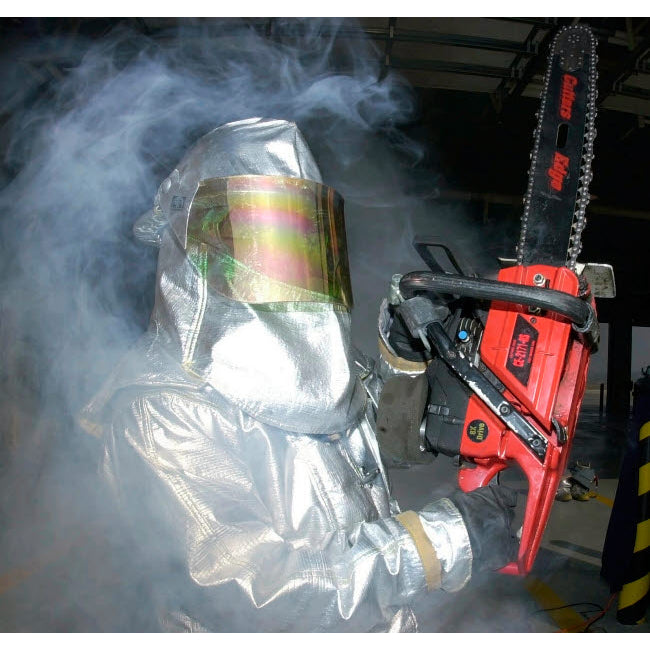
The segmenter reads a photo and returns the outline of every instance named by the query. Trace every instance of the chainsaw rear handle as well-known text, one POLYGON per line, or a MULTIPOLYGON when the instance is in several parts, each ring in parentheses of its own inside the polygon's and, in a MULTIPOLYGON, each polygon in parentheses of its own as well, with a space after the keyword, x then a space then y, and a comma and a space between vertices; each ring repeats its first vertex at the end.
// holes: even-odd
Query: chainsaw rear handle
POLYGON ((527 575, 532 570, 552 508, 561 477, 562 451, 551 445, 544 464, 533 462, 522 462, 526 457, 526 452, 521 447, 521 441, 508 430, 501 441, 503 448, 507 450, 503 458, 474 459, 475 464, 459 468, 458 480, 460 488, 467 492, 489 485, 500 472, 515 463, 525 475, 528 485, 525 511, 522 526, 520 530, 520 539, 517 559, 500 569, 500 573, 512 575, 527 575))
POLYGON ((400 292, 406 300, 419 291, 425 291, 486 300, 493 300, 523 305, 557 313, 568 318, 577 332, 583 335, 588 346, 593 349, 597 347, 599 339, 598 322, 592 305, 584 300, 561 291, 526 285, 446 273, 435 273, 424 271, 416 271, 405 274, 400 281, 400 292))

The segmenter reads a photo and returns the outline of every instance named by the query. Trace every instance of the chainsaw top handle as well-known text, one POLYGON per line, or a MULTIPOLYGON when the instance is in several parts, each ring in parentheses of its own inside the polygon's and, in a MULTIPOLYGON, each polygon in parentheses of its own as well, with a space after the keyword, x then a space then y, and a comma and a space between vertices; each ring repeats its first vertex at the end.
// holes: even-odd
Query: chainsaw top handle
POLYGON ((527 306, 557 313, 569 319, 577 332, 583 335, 586 343, 594 352, 597 347, 599 339, 598 320, 591 304, 581 298, 557 290, 473 277, 448 273, 439 273, 423 271, 416 271, 405 274, 400 281, 400 292, 405 299, 411 298, 419 292, 424 291, 485 300, 499 301, 527 306))

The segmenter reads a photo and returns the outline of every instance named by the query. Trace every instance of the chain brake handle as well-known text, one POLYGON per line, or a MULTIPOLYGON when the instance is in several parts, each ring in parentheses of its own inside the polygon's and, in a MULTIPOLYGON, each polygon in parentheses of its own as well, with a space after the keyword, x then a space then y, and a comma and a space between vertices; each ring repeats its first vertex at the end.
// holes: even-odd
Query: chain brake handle
POLYGON ((456 274, 471 277, 478 277, 472 268, 463 257, 456 253, 446 244, 442 242, 439 238, 431 236, 425 237, 420 235, 414 239, 413 244, 415 249, 430 270, 435 273, 448 273, 449 271, 440 263, 438 258, 433 254, 431 249, 439 249, 446 255, 446 260, 453 269, 456 274))

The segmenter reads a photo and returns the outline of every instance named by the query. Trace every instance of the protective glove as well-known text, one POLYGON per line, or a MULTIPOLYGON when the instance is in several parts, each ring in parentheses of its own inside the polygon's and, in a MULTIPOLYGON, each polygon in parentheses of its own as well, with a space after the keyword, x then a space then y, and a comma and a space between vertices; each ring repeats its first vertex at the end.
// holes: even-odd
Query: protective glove
POLYGON ((410 361, 425 362, 430 361, 432 357, 431 352, 427 350, 421 339, 415 338, 411 335, 402 319, 398 315, 393 313, 388 335, 388 340, 392 348, 398 356, 410 361))
POLYGON ((413 339, 402 319, 395 313, 395 306, 389 303, 385 298, 380 305, 378 320, 379 348, 381 357, 396 373, 405 372, 410 374, 423 373, 431 356, 420 339, 413 339))
POLYGON ((518 542, 511 528, 517 501, 517 493, 512 489, 501 485, 491 485, 465 493, 457 489, 449 498, 459 511, 465 524, 469 536, 473 559, 472 564, 476 571, 487 570, 498 570, 517 558, 518 542))

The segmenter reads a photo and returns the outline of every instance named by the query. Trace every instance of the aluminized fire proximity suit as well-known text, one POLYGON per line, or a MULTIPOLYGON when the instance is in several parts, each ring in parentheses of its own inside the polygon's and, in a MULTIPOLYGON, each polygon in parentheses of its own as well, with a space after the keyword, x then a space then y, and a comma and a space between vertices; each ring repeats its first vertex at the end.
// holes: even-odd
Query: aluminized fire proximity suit
MULTIPOLYGON (((470 538, 459 509, 445 498, 416 513, 401 513, 390 494, 373 427, 380 382, 368 360, 353 352, 345 283, 339 276, 323 290, 261 280, 259 296, 250 294, 258 278, 233 252, 241 242, 234 216, 224 216, 209 202, 234 190, 222 180, 254 175, 279 178, 288 186, 304 180, 299 190, 331 204, 333 193, 322 185, 319 170, 296 125, 278 120, 251 119, 222 126, 202 137, 160 187, 153 210, 136 223, 136 236, 160 246, 155 307, 147 333, 82 414, 81 425, 104 440, 103 472, 123 509, 132 518, 137 542, 147 555, 159 599, 161 629, 208 631, 414 631, 417 624, 409 604, 432 589, 459 590, 473 571, 470 538), (231 248, 216 264, 211 237, 217 232, 231 248)), ((300 229, 284 212, 289 229, 300 229)), ((337 246, 343 262, 344 242, 337 246)))

